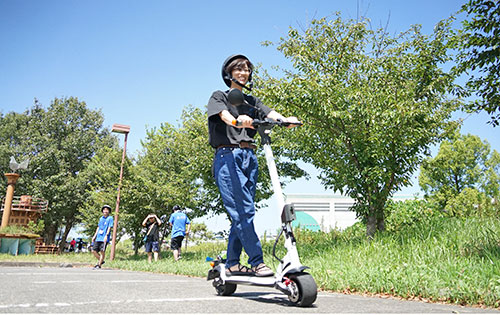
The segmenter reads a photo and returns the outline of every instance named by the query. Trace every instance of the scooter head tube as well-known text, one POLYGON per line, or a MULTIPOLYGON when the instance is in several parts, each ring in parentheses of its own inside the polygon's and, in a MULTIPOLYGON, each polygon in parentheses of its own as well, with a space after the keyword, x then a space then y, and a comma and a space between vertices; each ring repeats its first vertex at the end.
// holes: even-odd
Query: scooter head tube
POLYGON ((290 223, 296 219, 294 208, 292 204, 286 204, 283 208, 283 210, 281 215, 281 219, 282 223, 290 223))

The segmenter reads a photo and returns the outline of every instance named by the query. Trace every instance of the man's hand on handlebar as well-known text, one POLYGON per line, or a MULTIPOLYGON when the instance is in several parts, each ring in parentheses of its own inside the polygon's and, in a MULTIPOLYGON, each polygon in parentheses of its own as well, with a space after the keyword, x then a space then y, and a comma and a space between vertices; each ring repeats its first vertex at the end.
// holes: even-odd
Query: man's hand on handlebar
POLYGON ((287 128, 293 128, 298 126, 302 124, 301 123, 296 117, 292 116, 290 117, 286 117, 288 118, 283 119, 283 122, 288 123, 290 123, 287 128))
POLYGON ((253 120, 253 119, 247 115, 239 115, 236 120, 237 122, 236 126, 239 128, 249 128, 254 129, 253 124, 252 126, 253 120))

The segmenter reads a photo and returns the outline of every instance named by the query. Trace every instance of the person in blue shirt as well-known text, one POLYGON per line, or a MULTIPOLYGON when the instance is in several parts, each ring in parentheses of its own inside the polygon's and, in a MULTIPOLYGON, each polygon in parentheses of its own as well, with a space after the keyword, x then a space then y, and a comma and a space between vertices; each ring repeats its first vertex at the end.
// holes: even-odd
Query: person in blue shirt
POLYGON ((94 235, 92 239, 93 245, 93 251, 94 256, 98 259, 98 264, 94 265, 94 269, 100 269, 104 262, 106 247, 110 240, 111 236, 111 229, 114 223, 113 217, 109 215, 111 211, 111 207, 109 205, 105 205, 101 208, 103 215, 99 221, 98 226, 94 235))
POLYGON ((171 214, 169 221, 170 226, 172 227, 171 236, 171 249, 173 250, 174 258, 177 262, 181 257, 181 250, 182 242, 185 236, 189 235, 190 229, 190 221, 186 214, 182 212, 180 206, 176 205, 173 209, 175 212, 171 214), (185 229, 187 225, 187 230, 185 229))

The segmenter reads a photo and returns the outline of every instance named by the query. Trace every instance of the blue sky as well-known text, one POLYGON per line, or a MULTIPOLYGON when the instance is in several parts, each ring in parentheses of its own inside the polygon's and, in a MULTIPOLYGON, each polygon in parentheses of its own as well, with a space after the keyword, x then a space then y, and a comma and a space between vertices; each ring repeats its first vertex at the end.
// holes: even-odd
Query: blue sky
MULTIPOLYGON (((35 98, 47 107, 55 97, 77 97, 93 109, 101 109, 105 117, 105 126, 115 123, 131 125, 128 148, 131 155, 137 152, 148 128, 159 126, 162 122, 177 123, 184 105, 204 107, 213 91, 226 88, 220 76, 221 62, 232 53, 244 53, 255 63, 261 63, 265 69, 275 65, 288 66, 287 60, 274 48, 260 46, 262 41, 277 41, 286 34, 289 26, 307 25, 311 18, 328 16, 339 10, 344 18, 356 18, 358 13, 371 19, 373 27, 385 26, 389 18, 389 32, 396 33, 407 30, 411 24, 421 24, 424 32, 429 33, 438 21, 457 11, 466 0, 414 1, 373 0, 287 1, 138 1, 15 0, 0 0, 0 113, 21 112, 32 105, 35 98)), ((456 117, 468 117, 463 128, 463 133, 471 133, 489 141, 493 148, 500 152, 499 129, 486 124, 488 116, 484 114, 467 115, 459 112, 456 117)), ((289 185, 284 192, 325 192, 314 178, 308 184, 298 181, 289 185)), ((401 192, 411 194, 418 191, 418 182, 413 186, 401 192)))

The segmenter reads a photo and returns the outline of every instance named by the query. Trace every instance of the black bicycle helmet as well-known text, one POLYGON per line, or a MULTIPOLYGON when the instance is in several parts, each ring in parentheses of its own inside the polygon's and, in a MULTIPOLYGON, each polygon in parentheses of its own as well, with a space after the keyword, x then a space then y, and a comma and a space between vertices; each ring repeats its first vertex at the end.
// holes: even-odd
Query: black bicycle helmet
POLYGON ((250 73, 248 81, 250 84, 250 86, 243 85, 233 78, 232 78, 231 74, 226 71, 227 66, 234 60, 240 58, 250 61, 245 55, 239 54, 235 54, 230 56, 223 62, 222 69, 221 71, 223 80, 228 87, 231 87, 231 81, 232 81, 245 88, 248 90, 252 90, 252 82, 251 84, 252 77, 252 73, 250 73))
POLYGON ((108 205, 103 205, 101 209, 101 211, 105 209, 106 207, 111 213, 112 210, 110 206, 108 205))

